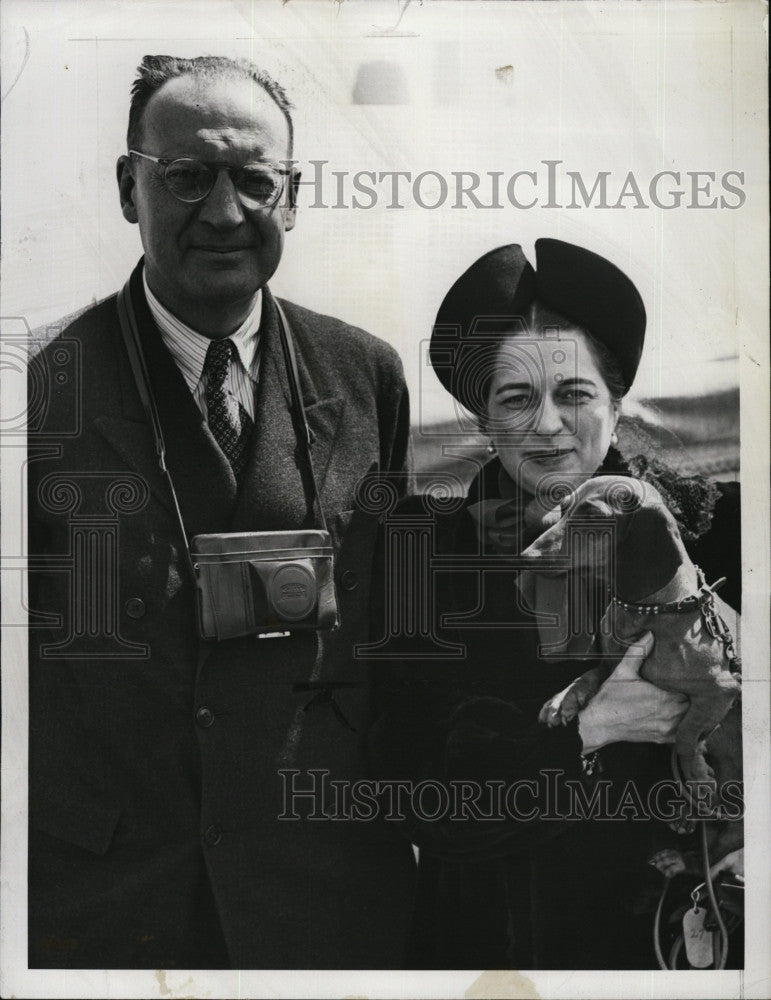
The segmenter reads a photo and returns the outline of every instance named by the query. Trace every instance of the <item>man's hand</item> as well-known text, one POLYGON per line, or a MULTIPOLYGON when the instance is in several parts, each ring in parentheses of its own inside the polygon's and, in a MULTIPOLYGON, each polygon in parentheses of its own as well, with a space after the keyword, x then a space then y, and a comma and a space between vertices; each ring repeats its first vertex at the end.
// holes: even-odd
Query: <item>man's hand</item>
POLYGON ((665 743, 674 742, 675 731, 689 704, 687 696, 667 692, 640 678, 639 671, 645 659, 651 652, 654 642, 653 633, 647 632, 631 645, 609 678, 583 711, 579 713, 579 730, 583 743, 583 753, 590 753, 610 743, 621 742, 642 742, 665 743))

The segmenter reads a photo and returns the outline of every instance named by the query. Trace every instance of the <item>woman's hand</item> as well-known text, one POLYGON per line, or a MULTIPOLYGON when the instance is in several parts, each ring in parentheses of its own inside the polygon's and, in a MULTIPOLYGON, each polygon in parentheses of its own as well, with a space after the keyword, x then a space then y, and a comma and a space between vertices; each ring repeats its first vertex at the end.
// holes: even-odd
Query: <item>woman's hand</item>
POLYGON ((611 675, 585 709, 578 714, 579 730, 583 743, 583 753, 588 754, 608 744, 618 742, 641 742, 664 743, 674 742, 674 734, 689 705, 689 699, 683 695, 667 692, 640 678, 639 673, 642 664, 653 648, 654 640, 652 632, 647 632, 629 648, 611 675))
POLYGON ((710 877, 714 879, 720 873, 724 871, 735 876, 742 883, 744 883, 744 850, 743 847, 728 854, 710 868, 710 877))

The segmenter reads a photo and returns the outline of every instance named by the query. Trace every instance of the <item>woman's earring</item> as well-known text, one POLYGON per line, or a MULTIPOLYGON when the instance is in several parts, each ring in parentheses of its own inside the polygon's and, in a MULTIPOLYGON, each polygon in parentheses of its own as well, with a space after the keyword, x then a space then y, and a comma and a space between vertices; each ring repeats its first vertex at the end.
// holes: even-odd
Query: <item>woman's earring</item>
POLYGON ((496 452, 496 448, 494 442, 490 441, 486 448, 487 453, 490 455, 494 455, 496 452))
POLYGON ((618 443, 618 436, 617 434, 614 430, 611 435, 610 440, 611 445, 616 446, 618 443))

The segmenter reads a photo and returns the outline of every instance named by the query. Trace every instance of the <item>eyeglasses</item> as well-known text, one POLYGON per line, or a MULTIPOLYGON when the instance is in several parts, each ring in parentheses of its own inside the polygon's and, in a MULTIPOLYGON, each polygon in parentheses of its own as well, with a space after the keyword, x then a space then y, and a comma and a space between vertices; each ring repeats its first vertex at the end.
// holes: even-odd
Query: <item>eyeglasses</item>
POLYGON ((281 196, 285 183, 284 178, 291 172, 266 161, 258 161, 239 166, 223 164, 208 164, 197 159, 188 157, 173 159, 157 157, 134 150, 129 150, 129 154, 149 160, 163 167, 163 179, 166 187, 173 196, 182 202, 193 203, 204 200, 214 188, 219 171, 227 171, 242 201, 247 207, 262 208, 272 206, 281 196))

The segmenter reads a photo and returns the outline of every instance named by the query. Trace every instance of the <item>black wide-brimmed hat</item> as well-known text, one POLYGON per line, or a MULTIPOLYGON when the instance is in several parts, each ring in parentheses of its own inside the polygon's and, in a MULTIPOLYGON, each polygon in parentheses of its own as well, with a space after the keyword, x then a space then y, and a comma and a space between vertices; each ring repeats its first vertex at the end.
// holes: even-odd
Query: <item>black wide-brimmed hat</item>
POLYGON ((606 259, 581 247, 554 239, 540 239, 536 241, 536 270, 531 266, 517 243, 500 247, 479 258, 452 286, 439 309, 430 342, 429 359, 438 377, 447 390, 474 413, 482 414, 485 402, 480 391, 495 357, 495 350, 504 331, 527 330, 526 318, 531 305, 537 300, 587 332, 617 358, 626 391, 631 387, 640 361, 646 325, 645 309, 637 288, 625 274, 606 259))

